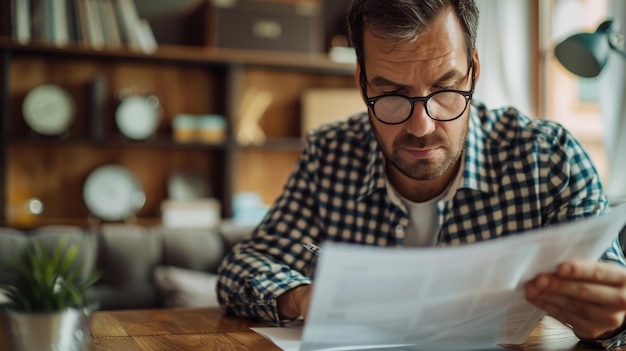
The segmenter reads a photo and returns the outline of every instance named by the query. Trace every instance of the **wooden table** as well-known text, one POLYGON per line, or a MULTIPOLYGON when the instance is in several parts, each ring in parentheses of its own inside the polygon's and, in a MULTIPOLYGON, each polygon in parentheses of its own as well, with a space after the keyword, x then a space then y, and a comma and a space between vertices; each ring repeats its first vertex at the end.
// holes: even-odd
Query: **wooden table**
MULTIPOLYGON (((265 325, 224 314, 217 308, 203 308, 201 309, 175 309, 120 311, 101 311, 94 314, 92 322, 92 351, 129 351, 180 350, 265 351, 281 351, 273 343, 248 328, 265 325)), ((515 350, 549 351, 576 350, 597 350, 580 343, 572 332, 554 319, 545 318, 524 345, 510 347, 515 350)))
MULTIPOLYGON (((92 338, 91 351, 175 351, 179 350, 192 351, 200 350, 241 351, 281 351, 273 343, 249 329, 250 327, 267 326, 262 324, 224 314, 219 308, 198 308, 196 309, 167 309, 145 310, 99 311, 94 313, 91 326, 92 338)), ((579 350, 598 350, 580 343, 570 330, 552 318, 545 318, 524 345, 508 347, 513 350, 552 351, 579 350)), ((613 350, 626 350, 625 346, 613 350)), ((0 334, 0 345, 2 345, 2 338, 0 334)))
POLYGON ((177 350, 194 351, 198 350, 241 351, 281 351, 272 342, 252 331, 250 327, 266 325, 224 314, 219 308, 197 308, 195 309, 167 309, 145 310, 111 311, 97 311, 92 318, 92 344, 91 351, 172 351, 177 350))

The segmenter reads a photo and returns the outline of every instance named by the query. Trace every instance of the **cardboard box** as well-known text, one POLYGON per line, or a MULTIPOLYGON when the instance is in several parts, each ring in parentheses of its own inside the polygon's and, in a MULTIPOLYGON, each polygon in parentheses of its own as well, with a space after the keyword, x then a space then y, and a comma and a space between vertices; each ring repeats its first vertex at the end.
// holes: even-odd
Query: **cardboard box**
POLYGON ((188 44, 220 48, 263 50, 312 53, 319 53, 324 51, 323 34, 323 23, 321 17, 321 6, 318 0, 206 0, 199 3, 190 9, 186 18, 188 44))
POLYGON ((345 119, 355 113, 368 111, 359 89, 355 88, 319 88, 306 90, 302 96, 302 117, 301 130, 302 136, 306 136, 309 130, 317 128, 323 124, 345 119))

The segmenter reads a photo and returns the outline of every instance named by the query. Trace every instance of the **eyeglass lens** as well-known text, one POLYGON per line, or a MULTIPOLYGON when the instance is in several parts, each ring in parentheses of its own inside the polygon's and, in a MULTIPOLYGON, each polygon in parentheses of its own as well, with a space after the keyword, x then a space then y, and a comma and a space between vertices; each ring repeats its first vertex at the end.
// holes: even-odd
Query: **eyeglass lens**
MULTIPOLYGON (((433 94, 427 99, 425 108, 428 115, 435 120, 448 120, 457 118, 465 110, 467 102, 466 96, 457 92, 444 91, 433 94)), ((404 121, 411 115, 413 102, 408 98, 401 96, 384 96, 377 100, 373 105, 375 115, 381 120, 390 123, 398 123, 404 121)))

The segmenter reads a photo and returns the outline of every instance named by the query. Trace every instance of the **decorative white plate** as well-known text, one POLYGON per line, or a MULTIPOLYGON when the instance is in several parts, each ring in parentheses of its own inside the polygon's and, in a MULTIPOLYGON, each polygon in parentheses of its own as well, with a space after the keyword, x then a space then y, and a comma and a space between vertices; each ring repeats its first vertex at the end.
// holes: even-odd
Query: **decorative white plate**
POLYGON ((134 215, 144 206, 146 199, 141 183, 129 170, 119 165, 110 164, 102 166, 93 171, 87 178, 84 184, 83 191, 83 198, 87 207, 92 214, 102 219, 112 221, 122 220, 134 215))
POLYGON ((122 100, 122 101, 116 110, 115 119, 117 126, 122 134, 130 139, 139 140, 147 139, 155 134, 159 125, 161 118, 161 110, 159 100, 155 95, 143 96, 136 96, 130 96, 122 100))
POLYGON ((52 84, 44 84, 36 87, 29 91, 23 102, 22 109, 23 116, 26 123, 32 130, 39 134, 48 136, 61 134, 68 130, 69 126, 73 120, 75 109, 74 103, 69 93, 60 86, 52 84))

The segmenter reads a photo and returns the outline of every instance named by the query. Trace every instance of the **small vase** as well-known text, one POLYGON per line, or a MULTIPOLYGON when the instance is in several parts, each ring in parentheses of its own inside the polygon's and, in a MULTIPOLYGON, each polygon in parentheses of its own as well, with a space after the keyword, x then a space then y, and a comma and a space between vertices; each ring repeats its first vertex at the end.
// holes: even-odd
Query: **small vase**
POLYGON ((90 310, 68 309, 60 312, 40 313, 27 313, 7 311, 5 318, 8 328, 6 337, 10 350, 19 351, 84 351, 89 350, 91 337, 89 329, 90 325, 90 310))

